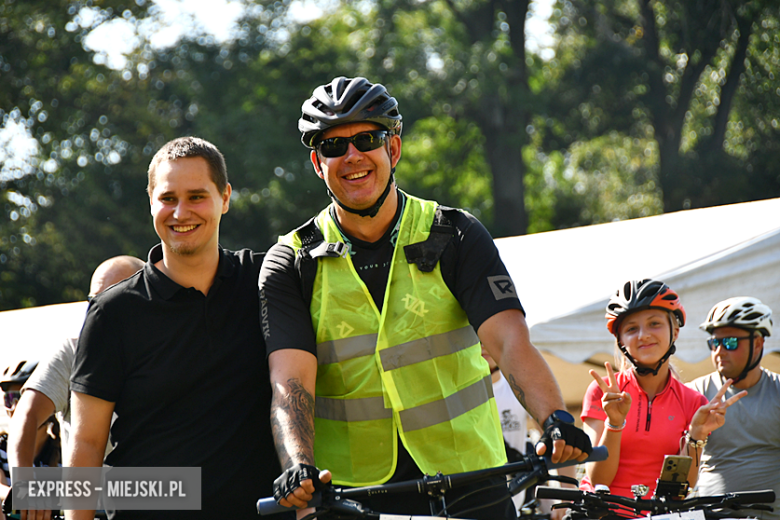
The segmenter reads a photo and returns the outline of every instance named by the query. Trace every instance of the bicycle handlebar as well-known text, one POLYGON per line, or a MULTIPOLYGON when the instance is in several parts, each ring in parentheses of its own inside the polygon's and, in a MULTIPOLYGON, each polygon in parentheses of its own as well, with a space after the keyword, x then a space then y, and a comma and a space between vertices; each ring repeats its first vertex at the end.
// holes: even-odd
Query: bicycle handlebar
POLYGON ((580 504, 587 510, 589 506, 593 508, 609 508, 614 505, 627 507, 638 513, 645 511, 656 513, 661 513, 690 510, 702 506, 718 506, 729 508, 733 505, 742 505, 768 503, 774 502, 776 497, 774 491, 770 490, 739 492, 708 496, 697 497, 681 500, 654 497, 649 499, 637 498, 632 498, 604 493, 595 493, 572 489, 558 488, 540 486, 536 488, 536 498, 543 499, 556 499, 580 504))
POLYGON ((583 498, 584 491, 576 489, 563 488, 540 486, 536 488, 536 498, 541 499, 554 499, 568 501, 576 501, 583 498))
MULTIPOLYGON (((314 493, 314 498, 309 503, 310 508, 323 504, 323 495, 330 496, 338 494, 340 499, 363 498, 378 493, 396 493, 414 491, 423 494, 437 487, 442 487, 447 489, 494 476, 525 472, 538 472, 543 474, 539 477, 546 477, 548 470, 581 464, 575 460, 553 464, 548 456, 540 457, 535 454, 528 454, 520 461, 493 468, 449 475, 438 474, 434 476, 426 476, 420 479, 368 487, 350 488, 339 488, 331 486, 325 490, 314 493)), ((279 505, 273 497, 257 500, 257 512, 262 515, 267 515, 292 510, 289 508, 279 505)), ((608 451, 605 446, 594 447, 591 455, 583 462, 603 461, 608 457, 608 451)))

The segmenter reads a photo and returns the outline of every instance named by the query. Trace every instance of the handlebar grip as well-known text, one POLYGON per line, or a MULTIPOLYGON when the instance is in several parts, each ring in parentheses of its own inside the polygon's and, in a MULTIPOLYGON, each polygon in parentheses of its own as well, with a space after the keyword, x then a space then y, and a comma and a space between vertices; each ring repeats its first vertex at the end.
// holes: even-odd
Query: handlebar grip
POLYGON ((592 452, 586 460, 582 462, 573 459, 563 463, 552 463, 549 458, 545 457, 548 469, 554 469, 571 466, 587 462, 592 462, 603 461, 607 459, 609 455, 607 446, 597 446, 593 448, 592 452))
POLYGON ((776 495, 773 490, 759 490, 761 491, 738 492, 732 494, 739 498, 739 503, 743 504, 764 503, 770 503, 775 501, 776 495))
POLYGON ((289 508, 279 505, 273 497, 269 497, 267 498, 259 499, 256 506, 257 510, 260 515, 266 515, 278 513, 291 510, 289 508))
POLYGON ((579 490, 575 489, 541 486, 537 486, 535 496, 539 499, 555 499, 569 501, 576 501, 583 497, 583 492, 579 490))
MULTIPOLYGON (((296 510, 294 508, 290 508, 279 505, 273 497, 266 497, 268 498, 259 499, 256 506, 257 510, 260 515, 267 515, 296 510)), ((315 507, 321 505, 321 493, 315 492, 311 501, 307 502, 309 507, 315 507)))

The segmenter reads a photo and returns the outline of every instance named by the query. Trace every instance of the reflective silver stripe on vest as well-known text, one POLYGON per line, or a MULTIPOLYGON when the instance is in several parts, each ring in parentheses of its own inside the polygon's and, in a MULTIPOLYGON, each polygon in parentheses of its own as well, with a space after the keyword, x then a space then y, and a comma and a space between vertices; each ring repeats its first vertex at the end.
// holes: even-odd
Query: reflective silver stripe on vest
POLYGON ((388 371, 424 361, 451 354, 475 345, 480 342, 472 326, 468 325, 462 328, 428 337, 415 340, 385 349, 379 353, 384 371, 388 371))
POLYGON ((490 376, 486 376, 485 378, 448 397, 413 408, 401 411, 399 415, 402 427, 405 432, 409 432, 447 422, 467 412, 488 401, 493 395, 492 382, 490 376))
POLYGON ((388 419, 392 417, 392 409, 384 408, 384 399, 382 396, 374 397, 354 399, 334 399, 330 398, 316 397, 315 402, 315 417, 322 419, 353 422, 373 420, 388 419))
POLYGON ((378 334, 367 334, 353 337, 323 342, 317 345, 317 359, 318 365, 329 364, 343 362, 347 360, 374 354, 376 347, 378 334))

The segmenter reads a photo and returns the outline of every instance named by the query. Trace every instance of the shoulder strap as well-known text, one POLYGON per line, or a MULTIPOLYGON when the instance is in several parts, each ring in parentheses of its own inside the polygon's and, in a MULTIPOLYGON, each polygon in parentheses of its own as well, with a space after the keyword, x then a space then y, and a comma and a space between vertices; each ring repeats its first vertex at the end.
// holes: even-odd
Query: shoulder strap
POLYGON ((343 256, 346 252, 347 246, 344 242, 329 243, 325 242, 323 234, 316 224, 316 217, 314 217, 296 230, 298 236, 302 244, 295 257, 294 266, 300 279, 303 298, 308 304, 311 300, 317 267, 316 259, 320 257, 336 257, 343 256))
POLYGON ((436 209, 429 236, 425 241, 404 246, 404 252, 408 263, 415 263, 420 271, 425 272, 432 272, 444 253, 447 246, 455 235, 455 228, 453 223, 452 212, 458 210, 444 206, 438 206, 436 209))

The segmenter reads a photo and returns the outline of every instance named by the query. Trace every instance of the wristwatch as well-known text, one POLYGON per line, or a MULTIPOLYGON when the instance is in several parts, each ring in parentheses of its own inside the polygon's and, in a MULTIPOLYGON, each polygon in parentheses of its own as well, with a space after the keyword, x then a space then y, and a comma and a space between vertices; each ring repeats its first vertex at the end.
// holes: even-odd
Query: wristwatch
POLYGON ((573 416, 568 412, 564 410, 556 410, 544 421, 543 426, 545 430, 555 422, 559 421, 565 423, 570 424, 574 424, 575 421, 573 416))

